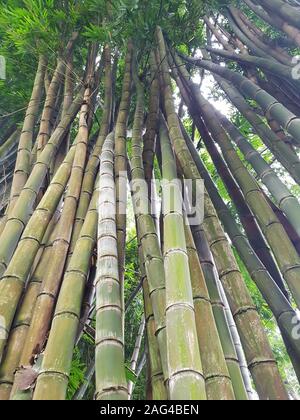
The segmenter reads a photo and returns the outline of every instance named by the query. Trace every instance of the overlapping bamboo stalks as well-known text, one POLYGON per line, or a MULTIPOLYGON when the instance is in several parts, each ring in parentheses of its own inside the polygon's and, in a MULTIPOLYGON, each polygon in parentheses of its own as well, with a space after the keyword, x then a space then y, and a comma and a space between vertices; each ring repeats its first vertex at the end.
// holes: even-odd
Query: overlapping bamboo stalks
MULTIPOLYGON (((138 376, 147 364, 147 398, 162 400, 243 400, 252 399, 287 400, 289 396, 260 316, 238 264, 240 258, 274 317, 296 376, 300 382, 300 342, 294 334, 299 321, 295 307, 300 305, 300 250, 295 244, 300 235, 299 200, 290 190, 287 181, 300 182, 298 149, 300 144, 299 80, 293 78, 292 50, 272 43, 245 11, 229 6, 222 14, 228 25, 208 14, 203 20, 207 28, 207 48, 201 50, 202 58, 196 58, 177 53, 161 28, 157 26, 143 72, 139 62, 143 54, 132 39, 128 41, 121 74, 117 74, 118 60, 112 66, 112 55, 119 56, 111 44, 89 44, 83 80, 74 75, 73 61, 78 33, 74 32, 65 50, 60 52, 51 78, 46 56, 40 55, 32 93, 21 130, 12 121, 0 147, 0 162, 4 169, 1 176, 0 271, 0 400, 65 400, 68 394, 74 349, 88 331, 94 355, 85 374, 87 382, 77 389, 74 399, 83 398, 95 372, 94 398, 98 400, 125 400, 133 398, 135 383, 128 373, 138 376), (128 220, 134 222, 137 239, 138 283, 128 306, 141 288, 143 312, 130 359, 126 361, 125 282, 126 229, 128 220), (271 162, 258 151, 244 132, 215 108, 194 82, 193 76, 198 70, 212 74, 229 101, 248 122, 275 159, 271 162), (199 145, 215 167, 214 179, 189 134, 183 116, 184 104, 200 141, 199 145), (153 182, 157 176, 162 179, 159 195, 161 207, 160 220, 152 201, 156 191, 153 182), (216 177, 222 181, 230 202, 225 202, 214 181, 216 177), (96 130, 94 115, 101 103, 101 121, 96 130), (132 195, 133 217, 128 211, 127 192, 132 195), (280 177, 272 162, 276 161, 286 176, 280 177), (122 82, 122 89, 115 89, 117 76, 122 82), (179 113, 174 93, 180 97, 179 113), (191 216, 193 208, 196 212, 196 224, 191 216)), ((299 9, 282 0, 244 1, 245 5, 270 25, 285 33, 287 44, 300 46, 299 9)))

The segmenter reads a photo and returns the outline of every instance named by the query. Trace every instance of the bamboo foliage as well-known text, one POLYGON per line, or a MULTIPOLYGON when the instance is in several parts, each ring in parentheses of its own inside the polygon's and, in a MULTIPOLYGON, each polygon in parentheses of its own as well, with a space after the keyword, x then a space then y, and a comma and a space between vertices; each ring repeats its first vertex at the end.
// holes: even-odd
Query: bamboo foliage
POLYGON ((299 6, 297 0, 246 0, 238 4, 182 4, 173 9, 155 0, 144 6, 139 2, 133 6, 122 1, 96 8, 93 0, 86 0, 83 5, 78 3, 23 5, 1 5, 0 20, 3 27, 0 49, 0 79, 5 56, 9 78, 1 80, 0 151, 0 400, 58 400, 91 398, 111 401, 144 398, 151 400, 293 400, 300 381, 299 308, 300 232, 299 206, 300 160, 299 64, 295 56, 300 45, 299 6), (213 88, 213 97, 226 99, 231 110, 223 116, 207 88, 213 88), (129 191, 132 202, 126 203, 129 191))

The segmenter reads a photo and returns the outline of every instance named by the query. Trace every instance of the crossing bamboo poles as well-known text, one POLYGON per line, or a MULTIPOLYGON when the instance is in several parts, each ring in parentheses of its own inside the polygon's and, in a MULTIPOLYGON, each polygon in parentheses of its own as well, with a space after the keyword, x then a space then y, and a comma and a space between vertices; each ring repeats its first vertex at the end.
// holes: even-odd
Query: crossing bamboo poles
MULTIPOLYGON (((169 376, 167 362, 166 324, 165 315, 166 306, 165 285, 165 275, 163 258, 154 221, 150 211, 149 196, 145 176, 142 155, 143 146, 142 141, 143 122, 144 112, 144 91, 137 74, 137 69, 134 68, 134 79, 137 90, 137 100, 132 137, 131 182, 131 189, 134 212, 135 213, 138 238, 141 246, 141 256, 146 275, 147 281, 145 288, 149 287, 149 296, 153 310, 154 318, 154 323, 150 323, 155 327, 155 333, 160 354, 160 359, 166 387, 169 376)), ((158 375, 157 379, 160 383, 161 378, 155 369, 151 374, 158 375)), ((162 384, 158 384, 159 392, 163 392, 162 384)), ((158 362, 158 360, 153 360, 153 363, 158 362)), ((148 293, 147 289, 144 293, 148 293)))
POLYGON ((286 186, 267 163, 249 142, 227 118, 217 111, 217 117, 219 118, 221 123, 228 133, 233 141, 235 142, 244 155, 246 160, 250 163, 263 183, 264 183, 276 201, 279 207, 285 214, 299 236, 300 230, 300 206, 298 201, 292 194, 286 186))
POLYGON ((240 186, 244 194, 247 203, 255 215, 262 230, 274 254, 283 275, 293 295, 298 306, 300 306, 300 288, 297 280, 300 270, 300 259, 294 247, 284 229, 266 200, 257 184, 240 160, 229 139, 215 118, 214 110, 206 100, 198 93, 199 102, 207 125, 213 136, 220 146, 225 159, 230 169, 240 186))
POLYGON ((213 63, 207 60, 199 60, 201 61, 196 61, 197 65, 218 75, 233 83, 244 95, 248 96, 257 102, 264 112, 268 112, 274 119, 278 121, 281 126, 294 138, 296 142, 300 144, 300 133, 299 129, 300 123, 300 119, 291 112, 268 93, 259 87, 254 83, 242 75, 236 72, 234 72, 225 67, 213 63))
MULTIPOLYGON (((205 211, 204 222, 204 226, 207 237, 219 271, 219 275, 227 294, 228 298, 241 338, 247 359, 248 365, 253 377, 258 393, 262 399, 287 399, 288 397, 281 378, 269 344, 255 307, 245 285, 232 251, 229 245, 209 196, 205 192, 204 201, 205 211)), ((172 143, 177 157, 181 165, 184 174, 187 179, 201 179, 198 171, 195 165, 181 133, 175 110, 171 117, 174 122, 174 129, 170 128, 172 143)), ((157 34, 160 40, 162 63, 164 70, 164 76, 171 92, 171 84, 169 72, 166 60, 167 56, 162 32, 158 29, 157 34)), ((173 105, 173 99, 169 101, 173 105)))
POLYGON ((98 248, 98 257, 97 274, 95 283, 96 291, 96 353, 95 357, 96 369, 96 400, 128 400, 128 393, 125 373, 123 327, 123 312, 121 284, 119 273, 118 260, 116 218, 116 197, 114 177, 114 132, 106 138, 103 148, 100 166, 99 197, 98 248))
MULTIPOLYGON (((228 168, 209 133, 198 112, 196 104, 191 100, 187 93, 187 91, 180 78, 177 69, 173 66, 173 75, 174 73, 178 85, 188 107, 192 117, 196 124, 200 134, 211 157, 219 174, 225 185, 236 207, 242 224, 253 248, 255 249, 258 256, 265 266, 274 280, 287 298, 290 298, 284 284, 283 278, 273 257, 262 233, 249 207, 245 201, 244 197, 238 185, 232 176, 228 168)), ((185 137, 187 135, 181 124, 182 131, 185 137)))
POLYGON ((262 119, 258 116, 255 113, 247 103, 243 96, 238 92, 239 91, 223 79, 222 79, 215 75, 215 78, 230 100, 247 120, 248 120, 253 127, 255 132, 256 132, 263 142, 270 150, 275 157, 283 166, 296 182, 296 183, 300 183, 300 163, 299 159, 287 144, 281 141, 280 138, 267 127, 262 119))
POLYGON ((37 381, 33 397, 34 400, 65 400, 69 378, 74 347, 75 343, 80 319, 82 303, 92 255, 96 243, 98 215, 97 211, 98 197, 98 181, 96 180, 93 196, 88 211, 72 256, 65 273, 49 335, 45 351, 41 368, 37 381))
POLYGON ((73 159, 75 154, 75 147, 71 148, 64 162, 51 183, 48 189, 36 210, 30 219, 19 242, 15 253, 8 266, 0 283, 1 296, 0 299, 0 313, 5 321, 5 336, 0 342, 0 354, 2 358, 4 348, 18 303, 24 288, 25 283, 29 274, 36 255, 39 249, 48 224, 51 220, 64 191, 71 172, 73 159))
POLYGON ((64 199, 64 203, 56 230, 56 236, 54 239, 51 252, 49 257, 51 261, 45 274, 35 305, 33 315, 26 339, 24 343, 20 362, 21 366, 29 366, 34 359, 43 349, 51 322, 52 315, 62 278, 71 238, 76 211, 81 189, 83 175, 86 162, 88 135, 87 119, 89 114, 91 88, 89 82, 84 97, 84 104, 82 105, 79 117, 79 129, 76 142, 76 147, 74 159, 66 193, 64 199))
POLYGON ((216 188, 190 139, 187 144, 199 171, 205 182, 206 187, 208 191, 212 201, 221 221, 233 244, 236 248, 251 276, 273 313, 287 345, 287 349, 294 366, 297 367, 298 360, 300 353, 300 346, 298 340, 294 340, 294 325, 293 321, 296 317, 296 313, 275 283, 257 256, 254 249, 250 246, 247 238, 242 232, 218 192, 216 188))
POLYGON ((50 164, 68 128, 76 116, 81 106, 83 98, 83 91, 81 91, 70 107, 68 112, 52 135, 50 139, 33 168, 31 173, 16 203, 1 235, 0 252, 0 275, 2 276, 8 264, 16 249, 18 242, 34 208, 36 198, 46 176, 50 164))
POLYGON ((34 303, 38 295, 44 274, 47 270, 48 264, 49 249, 55 237, 55 223, 58 215, 54 215, 51 222, 48 227, 43 239, 44 244, 40 249, 44 248, 44 250, 37 266, 32 273, 24 294, 20 303, 9 335, 4 357, 1 363, 0 372, 0 400, 8 400, 13 392, 12 389, 14 381, 14 377, 18 366, 20 366, 20 358, 26 336, 29 328, 33 313, 34 307, 34 303))
POLYGON ((195 88, 190 80, 187 71, 182 68, 180 72, 184 72, 184 78, 191 88, 195 99, 198 105, 201 110, 208 128, 220 146, 225 159, 230 169, 240 186, 244 194, 247 203, 255 215, 260 226, 273 252, 283 275, 299 307, 300 302, 300 289, 297 283, 297 278, 300 267, 300 261, 297 253, 287 234, 263 195, 258 185, 240 160, 226 133, 218 121, 215 117, 214 109, 195 88))
POLYGON ((274 27, 284 32, 295 44, 295 45, 300 46, 300 30, 294 26, 290 24, 280 17, 277 13, 273 13, 267 12, 261 7, 250 0, 244 0, 244 3, 258 16, 274 28, 274 27))

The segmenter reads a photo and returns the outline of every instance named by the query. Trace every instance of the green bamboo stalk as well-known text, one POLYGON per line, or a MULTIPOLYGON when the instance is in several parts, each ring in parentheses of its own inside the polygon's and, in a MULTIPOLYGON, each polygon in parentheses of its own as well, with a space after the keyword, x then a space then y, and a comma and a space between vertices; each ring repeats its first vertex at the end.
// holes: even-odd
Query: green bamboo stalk
POLYGON ((73 352, 80 318, 82 299, 83 301, 85 286, 89 270, 91 258, 96 242, 98 214, 97 215, 98 192, 98 182, 96 181, 94 192, 84 223, 70 262, 65 273, 56 308, 40 372, 37 381, 35 391, 33 397, 34 400, 61 400, 65 399, 68 384, 73 352))
POLYGON ((155 334, 157 339, 165 382, 168 380, 166 329, 165 310, 166 306, 165 285, 165 275, 163 259, 154 220, 150 212, 150 207, 149 198, 145 176, 142 155, 143 146, 142 140, 144 109, 144 91, 136 73, 138 69, 134 69, 134 77, 137 90, 137 100, 132 137, 132 149, 131 170, 130 174, 131 180, 131 191, 134 211, 136 219, 137 233, 141 245, 143 261, 149 287, 149 294, 153 310, 155 322, 155 334))
MULTIPOLYGON (((46 230, 63 194, 71 172, 76 147, 72 147, 60 169, 58 171, 34 213, 30 219, 19 242, 16 250, 4 274, 0 283, 0 314, 3 318, 5 322, 5 332, 8 334, 10 330, 14 316, 28 276, 46 230)), ((4 337, 0 342, 0 357, 2 357, 5 344, 8 337, 4 337)))
MULTIPOLYGON (((145 327, 145 317, 143 314, 140 324, 138 332, 136 339, 134 348, 130 361, 130 368, 132 372, 136 373, 139 356, 144 335, 145 327)), ((134 383, 131 381, 129 381, 128 386, 128 399, 131 400, 134 387, 134 383)))
POLYGON ((218 288, 218 280, 216 275, 217 271, 216 271, 211 253, 202 226, 193 226, 192 229, 194 239, 202 269, 204 274, 207 287, 217 328, 228 370, 231 378, 236 400, 248 400, 247 393, 249 394, 249 386, 247 386, 247 392, 245 388, 246 382, 242 373, 232 336, 226 318, 225 309, 218 288))
POLYGON ((68 256, 68 262, 72 255, 85 218, 93 191, 96 176, 99 165, 99 162, 103 144, 109 132, 111 123, 112 101, 112 79, 111 56, 111 51, 109 45, 104 46, 104 59, 105 63, 104 74, 104 98, 103 113, 101 123, 100 131, 95 145, 88 160, 86 167, 82 184, 81 193, 76 214, 68 256))
POLYGON ((263 58, 251 55, 245 54, 239 54, 220 49, 211 48, 210 46, 205 48, 211 53, 224 58, 230 61, 235 61, 239 63, 249 64, 267 71, 270 73, 280 77, 284 79, 290 79, 297 83, 293 77, 292 71, 290 66, 285 65, 278 63, 272 59, 263 58))
POLYGON ((118 253, 119 259, 119 273, 122 285, 123 283, 124 275, 125 253, 126 231, 126 213, 127 195, 124 191, 124 187, 126 190, 127 181, 126 148, 127 123, 129 112, 131 96, 132 74, 132 63, 133 45, 131 41, 129 41, 125 61, 125 68, 121 100, 118 116, 116 123, 115 136, 116 141, 115 146, 115 151, 116 155, 115 162, 116 191, 117 209, 116 222, 117 220, 118 253))
POLYGON ((59 91, 60 86, 62 82, 65 71, 65 61, 60 57, 57 61, 57 65, 55 69, 54 73, 47 92, 44 107, 41 118, 41 122, 37 139, 37 155, 38 157, 47 143, 50 137, 51 131, 51 121, 54 112, 56 99, 59 91))
POLYGON ((123 331, 123 306, 121 302, 121 286, 118 268, 117 233, 116 228, 116 196, 114 178, 114 132, 105 141, 101 157, 100 170, 99 196, 98 251, 98 271, 95 283, 96 291, 96 354, 95 358, 96 368, 96 400, 103 400, 128 399, 128 393, 125 373, 123 331))
POLYGON ((202 368, 197 333, 190 272, 184 229, 180 185, 177 175, 176 165, 166 126, 160 125, 160 136, 162 156, 162 173, 165 184, 163 188, 164 223, 164 258, 166 278, 166 322, 167 356, 169 379, 169 391, 170 399, 202 400, 206 399, 205 381, 202 368))
POLYGON ((144 140, 143 159, 145 174, 145 178, 147 182, 149 190, 149 198, 151 198, 151 187, 153 168, 154 158, 156 145, 155 144, 157 131, 158 131, 159 103, 160 103, 159 90, 159 83, 156 72, 156 63, 155 56, 154 52, 151 52, 150 57, 151 81, 149 105, 149 111, 146 123, 146 132, 144 136, 144 140))
POLYGON ((246 159, 252 166, 261 180, 266 186, 274 198, 279 207, 286 215, 291 224, 299 236, 300 232, 300 206, 298 200, 294 197, 286 186, 261 156, 235 126, 225 117, 217 111, 217 116, 221 123, 228 133, 233 141, 234 141, 242 152, 246 159))
POLYGON ((0 160, 1 160, 6 157, 7 157, 7 155, 13 146, 16 144, 20 137, 20 130, 18 129, 16 129, 3 145, 0 146, 0 160))
POLYGON ((14 175, 11 191, 10 203, 8 211, 8 215, 10 215, 15 204, 29 176, 30 170, 30 155, 32 147, 35 123, 36 123, 39 111, 41 98, 42 98, 44 77, 47 64, 47 59, 42 55, 40 55, 39 60, 38 67, 31 96, 26 113, 22 130, 19 143, 18 152, 14 175))
MULTIPOLYGON (((73 55, 71 54, 68 59, 66 63, 65 69, 64 86, 64 92, 62 108, 61 117, 63 118, 66 114, 68 109, 71 105, 73 100, 73 96, 75 84, 73 78, 74 78, 73 71, 73 55)), ((65 139, 61 144, 54 162, 53 161, 51 167, 52 171, 51 175, 55 174, 63 160, 70 147, 71 134, 70 135, 70 130, 66 135, 65 139)))
MULTIPOLYGON (((258 314, 247 289, 245 285, 233 254, 210 199, 205 191, 204 200, 205 213, 204 220, 204 225, 208 240, 218 268, 220 277, 225 288, 238 328, 243 344, 249 366, 259 394, 262 399, 288 399, 287 394, 283 384, 264 330, 261 324, 258 314)), ((177 128, 170 128, 172 134, 171 138, 175 152, 186 178, 196 180, 201 178, 184 140, 178 124, 177 115, 174 119, 177 128)), ((160 32, 160 38, 162 49, 161 57, 167 57, 162 33, 160 32)), ((167 63, 163 60, 162 65, 164 68, 164 75, 170 78, 167 63)), ((201 198, 203 195, 196 190, 195 193, 199 200, 199 203, 203 202, 201 198)))
POLYGON ((150 294, 149 290, 149 286, 144 266, 144 262, 141 245, 139 247, 140 263, 140 267, 141 273, 143 280, 143 291, 145 315, 146 325, 147 339, 149 355, 150 373, 150 377, 152 392, 152 396, 153 400, 159 400, 163 401, 168 399, 167 392, 164 380, 164 377, 158 342, 156 335, 156 330, 155 319, 152 307, 150 294))
POLYGON ((244 22, 242 21, 248 18, 244 15, 241 11, 230 5, 228 8, 231 14, 235 20, 237 24, 248 38, 250 40, 259 48, 269 57, 272 56, 276 60, 282 64, 292 66, 292 57, 283 50, 279 51, 273 48, 269 45, 267 45, 259 38, 257 30, 254 35, 244 22))
POLYGON ((253 127, 255 132, 257 133, 264 143, 271 151, 276 158, 290 174, 297 183, 300 183, 300 162, 298 158, 290 148, 290 146, 281 141, 276 134, 269 130, 261 118, 257 116, 239 92, 234 87, 224 80, 216 76, 216 79, 230 100, 250 123, 253 127))
MULTIPOLYGON (((257 395, 253 388, 252 381, 248 367, 245 355, 235 322, 229 306, 227 298, 223 287, 221 281, 217 277, 217 287, 218 287, 221 300, 221 304, 223 305, 228 327, 229 327, 230 332, 237 356, 238 356, 238 360, 244 383, 250 400, 254 400, 257 399, 257 395)), ((207 242, 205 238, 206 244, 207 242)))
POLYGON ((44 244, 42 245, 40 249, 44 248, 43 253, 35 270, 30 277, 28 285, 20 303, 17 313, 14 320, 7 344, 5 355, 0 367, 0 400, 9 400, 11 392, 14 394, 12 388, 14 380, 14 375, 18 366, 20 366, 20 358, 24 342, 29 328, 33 313, 34 308, 34 304, 37 298, 39 292, 43 277, 48 267, 49 248, 55 236, 55 226, 53 226, 54 221, 57 216, 54 216, 48 227, 43 239, 44 244), (49 232, 51 233, 49 237, 49 232), (49 238, 47 242, 47 237, 49 238))
POLYGON ((52 315, 63 275, 72 232, 78 202, 80 194, 87 152, 88 133, 87 118, 89 111, 91 88, 87 87, 84 97, 84 104, 82 105, 79 117, 79 129, 77 137, 76 148, 73 163, 63 207, 56 231, 56 236, 53 242, 52 251, 49 256, 50 262, 42 283, 40 291, 37 297, 31 322, 23 347, 20 362, 21 366, 30 366, 35 357, 39 355, 43 349, 51 323, 52 315))
POLYGON ((190 227, 186 218, 185 223, 185 233, 191 278, 195 311, 196 324, 199 346, 206 386, 207 396, 208 400, 235 400, 232 382, 227 367, 221 343, 215 322, 210 299, 203 272, 200 263, 190 227))
MULTIPOLYGON (((13 255, 23 231, 32 213, 37 195, 42 185, 48 171, 48 167, 68 128, 76 116, 81 106, 83 92, 81 91, 70 108, 68 113, 59 125, 52 135, 50 139, 35 165, 8 219, 4 229, 0 237, 0 276, 2 276, 7 266, 13 255)), ((74 152, 72 150, 70 157, 74 152)))

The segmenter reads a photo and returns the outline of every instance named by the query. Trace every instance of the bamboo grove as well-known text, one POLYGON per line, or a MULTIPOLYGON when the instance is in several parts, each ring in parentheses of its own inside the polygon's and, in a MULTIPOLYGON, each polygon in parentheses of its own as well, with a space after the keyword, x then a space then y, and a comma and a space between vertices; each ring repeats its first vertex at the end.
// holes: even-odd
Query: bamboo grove
POLYGON ((0 53, 7 54, 8 78, 0 81, 0 278, 0 400, 125 400, 139 398, 154 400, 298 400, 300 377, 300 66, 300 5, 296 0, 250 0, 225 2, 165 1, 76 2, 78 1, 6 1, 0 16, 0 53), (278 354, 264 319, 264 311, 269 313, 291 369, 288 378, 279 366, 278 354), (81 370, 82 376, 74 386, 74 365, 79 351, 90 354, 81 370), (23 80, 21 63, 33 80, 23 80), (218 108, 218 103, 228 104, 230 113, 218 108), (18 84, 24 88, 23 100, 16 90, 18 84))

